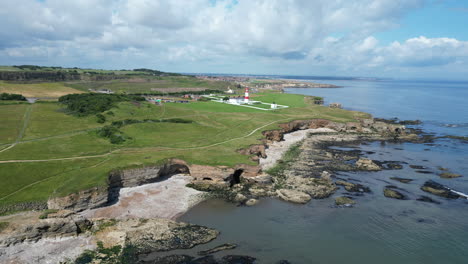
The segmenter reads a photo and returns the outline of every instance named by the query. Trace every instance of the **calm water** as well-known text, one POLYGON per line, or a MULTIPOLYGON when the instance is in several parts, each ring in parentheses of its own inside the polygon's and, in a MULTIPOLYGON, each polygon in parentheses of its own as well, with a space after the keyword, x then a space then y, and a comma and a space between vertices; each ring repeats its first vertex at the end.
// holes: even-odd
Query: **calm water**
MULTIPOLYGON (((263 199, 256 207, 240 207, 217 200, 204 202, 187 213, 180 220, 212 227, 221 231, 220 237, 212 242, 182 253, 192 253, 224 243, 235 243, 239 245, 237 249, 217 254, 243 254, 257 257, 260 263, 274 263, 282 258, 294 263, 463 263, 468 263, 468 201, 463 199, 452 201, 432 196, 440 205, 414 201, 418 196, 426 194, 418 188, 428 179, 433 179, 456 190, 468 193, 468 145, 455 140, 440 139, 434 145, 402 144, 387 144, 383 146, 378 143, 357 146, 362 150, 376 152, 367 157, 378 160, 396 160, 408 162, 402 170, 359 173, 342 173, 337 176, 369 186, 373 193, 356 198, 358 204, 353 208, 333 208, 333 198, 312 201, 305 205, 295 205, 275 199, 263 199), (436 174, 421 174, 408 167, 409 164, 421 165, 436 173, 438 166, 448 167, 452 171, 466 176, 458 179, 440 179, 436 174), (411 200, 402 201, 386 198, 382 194, 383 187, 389 183, 404 189, 411 200), (390 180, 392 176, 416 179, 410 184, 404 184, 390 180)), ((329 80, 325 82, 345 86, 337 89, 288 89, 288 92, 320 96, 324 96, 326 102, 341 102, 345 108, 372 113, 376 117, 408 119, 419 119, 424 122, 421 128, 439 135, 468 135, 468 108, 465 102, 468 98, 468 83, 458 83, 376 81, 329 80)))

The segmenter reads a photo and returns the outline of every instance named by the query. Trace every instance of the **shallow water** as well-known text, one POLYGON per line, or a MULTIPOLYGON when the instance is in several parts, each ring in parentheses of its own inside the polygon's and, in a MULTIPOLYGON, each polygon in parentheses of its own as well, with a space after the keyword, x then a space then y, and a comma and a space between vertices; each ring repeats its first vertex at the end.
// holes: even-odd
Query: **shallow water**
MULTIPOLYGON (((426 180, 432 179, 457 191, 468 193, 468 145, 457 140, 441 139, 432 144, 381 144, 377 142, 355 146, 364 152, 376 152, 365 156, 377 160, 405 161, 403 170, 390 170, 375 172, 339 173, 338 177, 370 186, 372 193, 355 198, 357 205, 353 208, 335 208, 333 198, 314 200, 305 205, 295 205, 275 199, 264 199, 255 207, 240 207, 217 200, 203 202, 182 216, 179 220, 208 226, 222 231, 220 237, 212 242, 181 253, 192 253, 224 243, 235 243, 239 245, 237 249, 216 254, 242 254, 254 256, 262 263, 273 263, 283 258, 295 263, 468 263, 468 203, 467 199, 449 200, 433 196, 418 189, 426 180), (383 197, 383 188, 389 184, 398 186, 409 199, 402 201, 383 197), (437 175, 439 166, 449 168, 451 172, 458 173, 466 176, 456 179, 440 179, 437 175), (440 205, 416 201, 421 194, 439 201, 440 205), (415 179, 409 184, 404 184, 390 179, 391 176, 415 179), (420 165, 426 167, 430 174, 419 173, 408 165, 420 165)), ((464 101, 468 96, 466 83, 438 83, 339 81, 334 80, 326 82, 346 86, 338 89, 288 89, 288 92, 325 96, 325 102, 339 102, 349 109, 369 112, 378 117, 408 119, 421 119, 424 123, 419 127, 440 135, 468 135, 468 117, 464 101), (448 127, 444 124, 453 124, 457 127, 448 127)), ((340 195, 342 189, 333 196, 340 195)))

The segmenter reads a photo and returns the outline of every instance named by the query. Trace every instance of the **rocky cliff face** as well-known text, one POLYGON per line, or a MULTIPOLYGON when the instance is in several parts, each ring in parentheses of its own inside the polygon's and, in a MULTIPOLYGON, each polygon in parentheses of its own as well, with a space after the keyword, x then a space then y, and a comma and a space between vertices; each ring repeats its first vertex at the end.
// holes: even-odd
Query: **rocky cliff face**
POLYGON ((49 209, 66 209, 76 211, 81 211, 87 209, 91 209, 103 206, 117 199, 121 188, 138 186, 158 181, 161 177, 168 176, 179 173, 189 173, 189 166, 183 161, 175 159, 172 159, 161 165, 151 166, 140 168, 112 171, 108 177, 108 185, 103 187, 97 187, 71 194, 67 196, 50 198, 47 203, 49 209))
POLYGON ((80 211, 90 208, 88 209, 99 207, 104 205, 108 202, 109 190, 107 187, 96 187, 90 189, 84 190, 77 193, 74 193, 64 197, 56 197, 48 199, 47 205, 49 209, 66 209, 76 211, 80 211))
POLYGON ((0 235, 0 247, 6 247, 20 243, 25 242, 36 242, 43 238, 55 238, 60 237, 77 235, 79 230, 77 224, 72 219, 66 218, 58 218, 56 219, 46 219, 38 221, 38 222, 11 228, 8 232, 2 232, 0 235))
POLYGON ((71 71, 0 71, 0 80, 9 81, 19 81, 23 82, 34 81, 49 81, 53 82, 68 81, 108 81, 118 79, 128 79, 129 77, 124 75, 102 74, 81 74, 77 72, 71 71))
POLYGON ((59 71, 53 72, 27 71, 21 72, 23 71, 14 72, 16 71, 0 71, 0 80, 11 81, 55 81, 53 82, 62 81, 72 81, 81 80, 80 74, 75 72, 67 72, 59 71))
POLYGON ((281 129, 277 130, 264 131, 263 134, 268 141, 279 141, 283 140, 283 134, 290 133, 299 130, 307 129, 328 128, 332 129, 338 132, 353 133, 374 133, 381 134, 384 136, 406 136, 404 125, 390 124, 373 120, 375 119, 363 119, 358 122, 339 123, 323 119, 312 119, 310 120, 297 120, 282 124, 280 124, 281 129))

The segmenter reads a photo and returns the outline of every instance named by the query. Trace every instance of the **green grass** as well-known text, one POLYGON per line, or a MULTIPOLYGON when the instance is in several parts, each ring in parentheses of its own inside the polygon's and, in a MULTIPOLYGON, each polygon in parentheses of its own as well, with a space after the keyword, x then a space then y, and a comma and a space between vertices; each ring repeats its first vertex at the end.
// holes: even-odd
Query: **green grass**
POLYGON ((96 123, 97 119, 95 116, 81 117, 77 118, 68 114, 64 114, 64 106, 54 103, 35 103, 33 106, 28 126, 24 136, 24 140, 28 140, 53 136, 61 135, 73 132, 96 128, 103 125, 96 123))
POLYGON ((304 95, 289 94, 279 93, 260 93, 258 94, 254 94, 251 98, 252 100, 256 100, 268 103, 272 103, 274 102, 278 104, 285 105, 292 107, 305 107, 306 105, 304 98, 304 95))
POLYGON ((143 102, 139 103, 121 102, 109 111, 103 113, 107 120, 104 124, 98 124, 94 117, 78 117, 65 114, 58 103, 26 105, 0 105, 0 142, 10 143, 14 141, 22 124, 26 107, 32 106, 31 114, 24 138, 14 147, 0 153, 0 160, 35 160, 77 157, 111 153, 104 156, 82 159, 40 162, 14 163, 0 163, 0 173, 2 181, 0 188, 0 206, 23 202, 44 201, 53 196, 61 196, 84 189, 105 185, 108 173, 116 168, 137 167, 158 163, 169 158, 180 158, 192 164, 234 166, 241 163, 254 164, 247 156, 239 154, 237 150, 253 144, 258 144, 264 130, 277 129, 279 123, 300 119, 323 118, 341 122, 351 121, 358 117, 364 117, 362 113, 311 105, 300 95, 274 93, 260 94, 255 98, 267 102, 290 105, 291 108, 273 111, 265 111, 213 102, 199 102, 186 104, 170 103, 158 106, 143 102), (192 123, 140 123, 123 126, 119 129, 127 136, 131 138, 122 144, 111 144, 108 140, 97 135, 97 129, 112 122, 127 119, 143 120, 148 119, 169 119, 181 118, 193 121, 192 123), (250 135, 250 133, 261 126, 265 126, 250 135))
POLYGON ((21 129, 23 125, 23 120, 26 110, 29 105, 25 104, 17 104, 15 105, 0 105, 0 144, 12 143, 16 140, 21 129))

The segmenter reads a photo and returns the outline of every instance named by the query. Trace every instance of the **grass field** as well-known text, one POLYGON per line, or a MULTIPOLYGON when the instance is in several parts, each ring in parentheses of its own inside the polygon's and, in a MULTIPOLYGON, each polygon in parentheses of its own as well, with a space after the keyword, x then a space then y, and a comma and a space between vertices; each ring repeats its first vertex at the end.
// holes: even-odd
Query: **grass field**
POLYGON ((68 87, 61 83, 38 83, 26 84, 12 83, 0 81, 0 93, 6 93, 21 94, 26 97, 46 97, 57 98, 64 95, 74 93, 81 93, 83 92, 78 90, 68 87))
POLYGON ((22 127, 23 123, 24 116, 29 105, 25 104, 14 104, 10 105, 0 105, 0 144, 13 143, 17 138, 22 127))
POLYGON ((255 98, 267 102, 274 102, 291 106, 287 109, 271 111, 265 111, 212 102, 198 102, 186 104, 168 103, 161 106, 153 105, 145 102, 139 103, 124 102, 104 113, 107 120, 104 124, 97 124, 95 116, 77 117, 66 114, 58 103, 46 103, 6 105, 0 104, 0 176, 2 180, 0 187, 0 206, 22 202, 46 200, 49 196, 60 196, 95 186, 104 185, 108 174, 113 169, 157 163, 168 158, 179 158, 193 164, 220 165, 233 166, 240 163, 253 164, 247 156, 240 155, 236 150, 259 142, 262 137, 261 131, 278 128, 279 123, 293 120, 313 118, 324 118, 342 122, 349 121, 366 114, 307 104, 304 96, 298 95, 274 93, 256 94, 255 98), (182 118, 193 121, 192 123, 140 123, 123 126, 119 129, 127 136, 131 138, 122 144, 111 144, 108 139, 97 136, 96 129, 115 121, 127 119, 168 119, 170 118, 182 118), (4 151, 5 144, 14 142, 23 126, 25 113, 30 106, 29 120, 26 124, 24 135, 18 144, 4 151), (19 159, 24 162, 5 162, 19 159))

